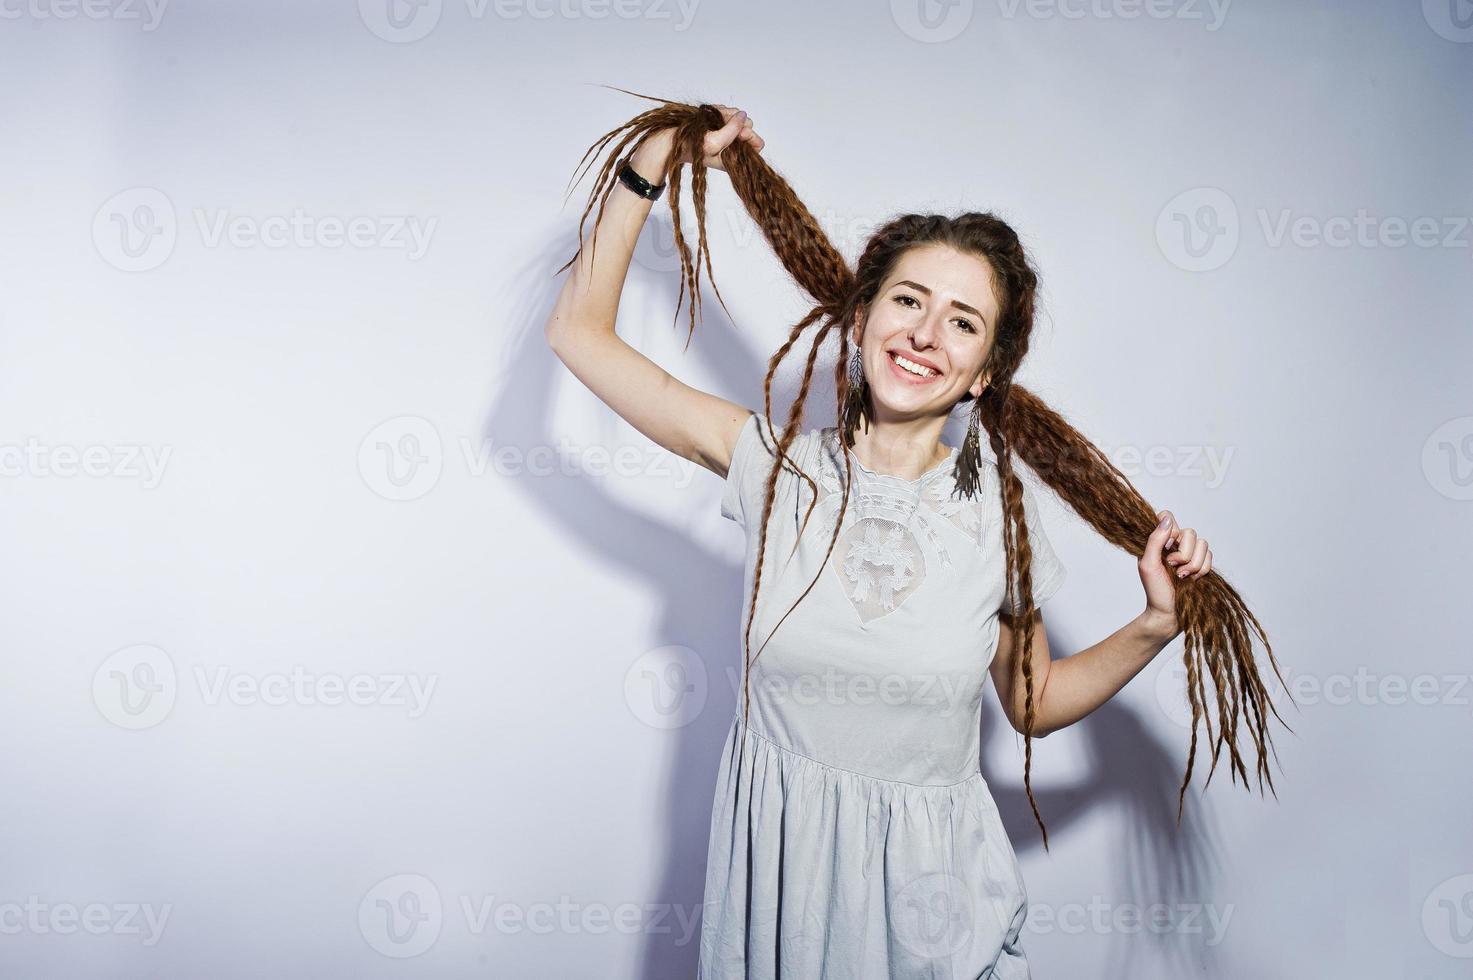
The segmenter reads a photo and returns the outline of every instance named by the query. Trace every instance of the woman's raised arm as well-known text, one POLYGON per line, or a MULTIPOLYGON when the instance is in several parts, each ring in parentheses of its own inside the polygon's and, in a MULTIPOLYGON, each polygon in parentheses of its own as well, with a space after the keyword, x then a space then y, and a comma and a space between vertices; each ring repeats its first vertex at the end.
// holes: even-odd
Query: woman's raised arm
MULTIPOLYGON (((725 477, 737 438, 750 412, 741 405, 684 384, 616 335, 615 325, 620 298, 636 241, 654 203, 621 186, 614 188, 594 229, 594 246, 581 249, 544 329, 549 345, 571 372, 609 407, 654 442, 725 477)), ((721 170, 719 152, 737 138, 748 139, 758 150, 763 145, 744 113, 722 106, 728 124, 706 135, 706 165, 721 170)), ((653 183, 660 183, 673 149, 669 131, 653 134, 631 155, 632 169, 653 183)))

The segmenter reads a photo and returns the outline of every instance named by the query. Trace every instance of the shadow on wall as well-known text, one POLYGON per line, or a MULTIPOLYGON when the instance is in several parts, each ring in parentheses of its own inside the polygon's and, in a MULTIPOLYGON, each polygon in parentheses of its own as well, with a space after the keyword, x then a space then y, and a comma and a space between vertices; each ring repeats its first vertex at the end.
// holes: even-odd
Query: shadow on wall
MULTIPOLYGON (((1142 905, 1204 902, 1212 892, 1199 779, 1195 773, 1180 831, 1174 822, 1183 761, 1151 734, 1135 713, 1111 701, 1077 726, 1089 753, 1089 779, 1065 788, 1035 788, 1035 797, 1055 841, 1090 808, 1118 804, 1121 813, 1115 896, 1142 905)), ((680 644, 700 653, 709 677, 726 677, 740 666, 742 565, 709 551, 686 535, 620 503, 592 480, 560 473, 534 481, 510 481, 561 530, 583 542, 590 556, 666 598, 641 648, 680 644)), ((552 392, 564 367, 547 345, 542 329, 569 272, 551 275, 577 249, 576 233, 557 239, 508 282, 544 284, 521 293, 497 328, 507 340, 488 370, 497 392, 480 435, 498 445, 554 445, 552 392)), ((664 827, 651 826, 651 833, 665 844, 657 891, 644 901, 698 913, 702 904, 712 797, 719 757, 735 707, 735 695, 725 711, 716 700, 678 731, 671 770, 663 774, 669 793, 664 806, 664 827)), ((760 409, 767 357, 744 348, 718 302, 708 301, 688 352, 715 373, 715 391, 753 409, 760 409)), ((1189 967, 1199 976, 1203 970, 1201 933, 1141 929, 1106 944, 1110 961, 1099 976, 1136 975, 1144 958, 1189 967)), ((695 975, 699 948, 699 922, 690 941, 680 943, 681 927, 645 932, 637 977, 688 978, 695 975)), ((1041 840, 1022 786, 1021 769, 995 779, 984 770, 1017 851, 1041 848, 1041 840)), ((678 276, 658 275, 633 261, 628 278, 640 290, 668 296, 667 310, 676 309, 678 276)), ((994 693, 983 704, 982 739, 1008 735, 994 693)), ((816 375, 808 407, 825 413, 834 400, 828 370, 816 375)), ((792 395, 774 390, 773 405, 781 413, 792 395)), ((1059 743, 1035 743, 1035 760, 1059 743)), ((685 308, 676 331, 688 329, 685 308)), ((1071 900, 1088 905, 1090 895, 1071 900)))
MULTIPOLYGON (((628 507, 603 491, 598 481, 561 473, 534 481, 511 481, 546 516, 547 522, 582 543, 590 559, 619 570, 613 574, 647 583, 650 592, 665 599, 640 649, 679 643, 699 653, 711 678, 724 677, 740 663, 737 640, 742 609, 742 566, 710 550, 680 531, 628 507)), ((556 445, 559 434, 549 428, 556 379, 567 370, 547 345, 542 329, 568 274, 552 275, 578 248, 576 232, 559 239, 509 281, 544 285, 517 299, 517 308, 493 329, 505 331, 506 341, 492 370, 497 392, 481 435, 499 445, 556 445)), ((671 768, 661 781, 671 789, 664 805, 664 826, 651 826, 650 833, 665 844, 657 891, 643 900, 700 914, 704 891, 705 862, 717 765, 736 702, 715 699, 678 733, 671 768)), ((737 343, 735 330, 705 286, 701 321, 687 353, 715 369, 717 390, 743 404, 760 407, 765 361, 737 343)), ((696 974, 700 925, 689 943, 677 943, 683 930, 671 916, 665 932, 645 931, 637 977, 686 979, 696 974)), ((656 275, 633 261, 627 280, 632 287, 661 296, 660 308, 675 311, 678 276, 656 275)), ((685 307, 677 330, 682 339, 689 325, 685 307)), ((592 230, 592 215, 584 235, 587 248, 592 230)), ((727 684, 712 684, 712 691, 729 692, 727 684)))
MULTIPOLYGON (((1101 954, 1099 976, 1180 975, 1226 975, 1227 966, 1209 959, 1216 948, 1203 944, 1211 929, 1205 911, 1188 913, 1213 901, 1221 851, 1210 810, 1200 793, 1211 761, 1200 734, 1197 759, 1178 829, 1176 818, 1187 736, 1184 730, 1180 746, 1169 746, 1148 728, 1138 713, 1114 698, 1066 731, 1076 732, 1086 776, 1073 785, 1039 785, 1040 759, 1067 748, 1061 739, 1033 740, 1033 796, 1050 836, 1051 848, 1044 860, 1068 854, 1067 829, 1096 809, 1115 810, 1110 832, 1119 833, 1108 857, 1113 876, 1105 900, 1141 909, 1140 928, 1114 926, 1116 908, 1100 916, 1108 931, 1097 939, 1101 954), (1169 928, 1152 929, 1147 911, 1158 903, 1170 909, 1169 928)), ((1023 736, 1006 723, 989 678, 981 719, 983 746, 998 738, 1017 740, 1019 768, 994 777, 984 762, 983 771, 1016 852, 1043 854, 1042 838, 1022 781, 1023 736)), ((1091 892, 1059 895, 1048 916, 1038 916, 1039 895, 1030 892, 1031 923, 1051 922, 1054 933, 1065 932, 1064 905, 1088 907, 1097 896, 1091 892)), ((1057 638, 1050 629, 1050 650, 1073 652, 1085 645, 1057 638)), ((1068 929, 1094 929, 1092 914, 1068 929)), ((1041 937, 1025 927, 1024 949, 1041 937)), ((1159 656, 1179 656, 1179 639, 1159 656)), ((1227 779, 1227 771, 1219 771, 1213 779, 1227 779)), ((1219 769, 1227 770, 1226 748, 1219 769)))

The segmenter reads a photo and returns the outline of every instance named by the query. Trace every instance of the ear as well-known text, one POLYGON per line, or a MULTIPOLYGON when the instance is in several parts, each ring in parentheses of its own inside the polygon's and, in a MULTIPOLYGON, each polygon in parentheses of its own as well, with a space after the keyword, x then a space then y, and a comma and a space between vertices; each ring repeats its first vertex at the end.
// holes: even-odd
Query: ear
POLYGON ((969 389, 969 393, 975 398, 979 398, 986 386, 990 381, 990 373, 984 371, 973 384, 969 389))
POLYGON ((863 307, 856 308, 852 330, 851 343, 857 348, 861 345, 861 341, 865 319, 865 312, 863 307))

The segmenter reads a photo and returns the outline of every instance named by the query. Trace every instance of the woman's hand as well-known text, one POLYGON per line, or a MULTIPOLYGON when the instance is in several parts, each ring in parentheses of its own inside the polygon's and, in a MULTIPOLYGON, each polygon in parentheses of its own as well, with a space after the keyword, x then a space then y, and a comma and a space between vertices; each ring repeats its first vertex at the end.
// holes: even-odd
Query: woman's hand
MULTIPOLYGON (((702 147, 703 163, 709 168, 726 171, 720 153, 738 138, 749 142, 759 153, 765 146, 765 141, 755 133, 751 119, 742 111, 726 106, 716 106, 727 122, 722 128, 706 132, 702 147)), ((664 173, 665 167, 673 152, 673 129, 666 129, 649 136, 631 158, 631 165, 647 180, 664 173)), ((681 160, 681 164, 692 162, 688 157, 681 160)))
POLYGON ((1169 510, 1157 513, 1158 525, 1149 538, 1137 568, 1148 600, 1144 618, 1160 626, 1163 632, 1173 637, 1180 631, 1176 615, 1176 591, 1172 578, 1203 577, 1210 571, 1212 556, 1206 538, 1199 538, 1194 528, 1179 528, 1169 510))

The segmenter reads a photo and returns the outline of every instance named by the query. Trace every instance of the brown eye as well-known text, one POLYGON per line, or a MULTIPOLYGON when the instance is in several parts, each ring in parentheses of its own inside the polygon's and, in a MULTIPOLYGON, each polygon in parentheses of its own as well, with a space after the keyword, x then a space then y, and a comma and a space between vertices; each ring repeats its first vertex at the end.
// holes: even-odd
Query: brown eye
MULTIPOLYGON (((964 328, 967 332, 975 334, 977 331, 974 325, 962 318, 958 318, 954 321, 964 328)), ((901 294, 894 297, 896 302, 900 302, 908 300, 912 302, 917 302, 914 298, 905 294, 901 294)))

